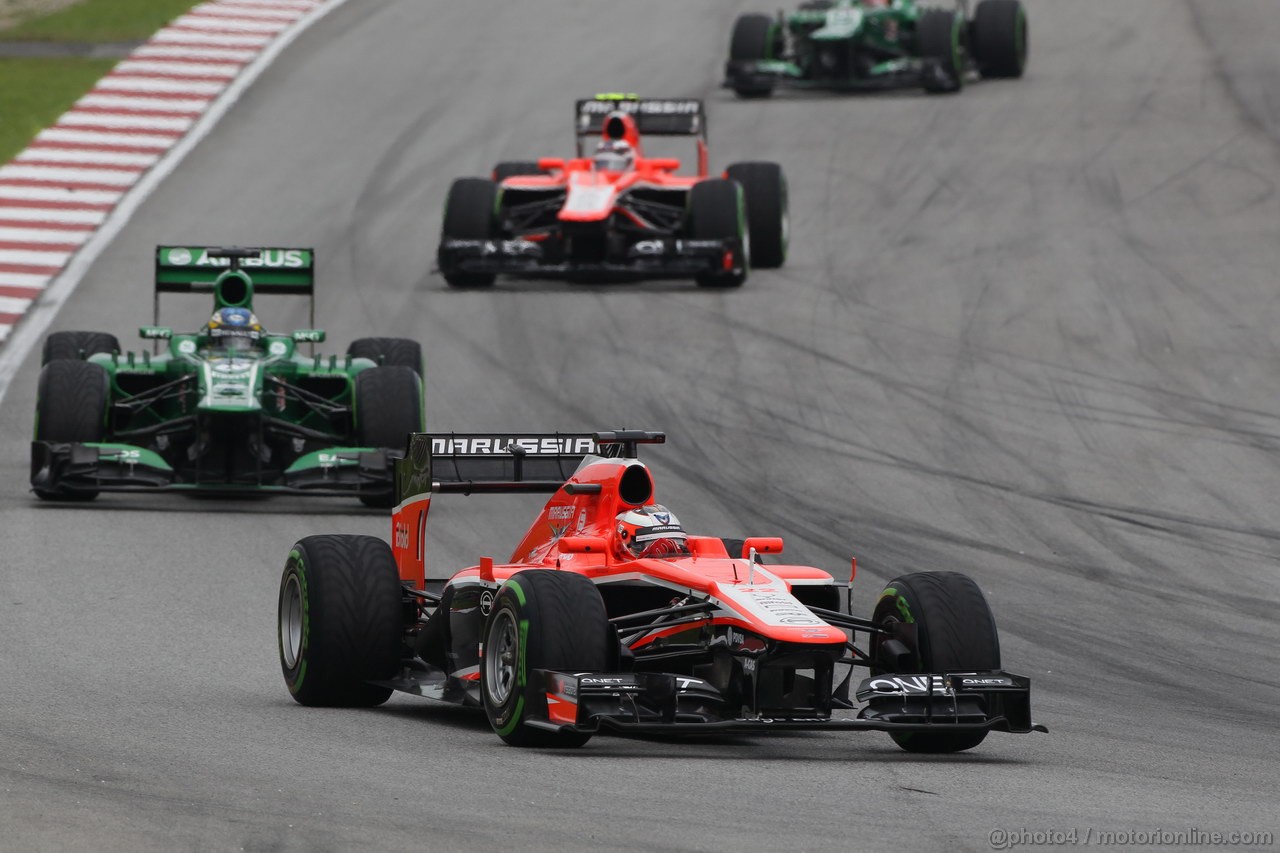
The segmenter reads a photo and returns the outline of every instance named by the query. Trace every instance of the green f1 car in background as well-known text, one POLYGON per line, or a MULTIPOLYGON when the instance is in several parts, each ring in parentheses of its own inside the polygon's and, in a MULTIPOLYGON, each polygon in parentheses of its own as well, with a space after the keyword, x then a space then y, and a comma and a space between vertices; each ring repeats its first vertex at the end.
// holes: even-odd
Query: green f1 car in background
POLYGON ((423 430, 422 351, 416 340, 369 337, 352 342, 345 356, 302 354, 298 346, 324 342, 324 330, 304 329, 281 335, 264 330, 252 310, 255 294, 292 294, 309 296, 314 326, 314 253, 308 249, 232 249, 160 247, 156 251, 155 320, 139 334, 164 352, 122 352, 113 334, 77 331, 54 332, 44 342, 31 461, 31 485, 40 499, 89 500, 102 491, 184 490, 222 493, 275 492, 356 496, 370 506, 392 506, 393 456, 404 448, 407 434, 423 430), (212 293, 214 317, 197 332, 179 333, 158 324, 160 293, 212 293))
POLYGON ((979 0, 971 19, 967 0, 961 0, 953 10, 924 6, 913 0, 811 0, 789 15, 744 14, 738 18, 733 29, 725 84, 742 97, 769 97, 776 85, 833 90, 864 90, 919 85, 930 93, 957 92, 971 73, 984 78, 1020 78, 1026 64, 1028 31, 1026 14, 1020 0, 979 0))

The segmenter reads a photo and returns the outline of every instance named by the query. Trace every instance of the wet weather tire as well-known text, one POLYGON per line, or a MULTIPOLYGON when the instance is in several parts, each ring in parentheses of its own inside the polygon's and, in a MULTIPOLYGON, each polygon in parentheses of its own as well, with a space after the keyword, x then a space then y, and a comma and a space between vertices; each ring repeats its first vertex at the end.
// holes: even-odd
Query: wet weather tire
POLYGON ((718 240, 730 242, 734 256, 732 269, 719 269, 701 274, 696 278, 699 285, 710 287, 738 287, 747 278, 749 250, 746 228, 744 195, 741 186, 736 181, 724 179, 711 179, 694 184, 690 194, 689 215, 689 233, 693 240, 718 240))
POLYGON ((753 268, 771 269, 781 267, 786 260, 789 228, 787 183, 781 165, 770 162, 746 162, 730 165, 726 171, 726 176, 742 185, 746 203, 747 223, 750 240, 750 263, 753 268))
POLYGON ((576 748, 590 740, 591 733, 550 731, 523 724, 530 719, 547 720, 546 695, 543 685, 531 682, 534 669, 576 672, 608 672, 617 670, 617 646, 600 594, 588 579, 572 572, 534 569, 515 574, 499 590, 486 624, 481 669, 482 702, 493 729, 510 746, 576 748))
MULTIPOLYGON (((925 572, 900 577, 888 583, 873 612, 872 621, 881 627, 896 622, 914 623, 916 630, 915 648, 908 648, 914 654, 914 669, 906 672, 934 673, 1000 670, 1000 648, 994 618, 980 588, 968 576, 953 572, 925 572)), ((950 753, 969 749, 984 741, 987 731, 950 733, 892 733, 891 737, 905 751, 918 753, 950 753)), ((876 658, 876 646, 873 642, 872 659, 876 658)))
POLYGON ((1020 78, 1023 74, 1026 62, 1029 31, 1025 11, 1020 0, 983 0, 978 5, 970 28, 972 53, 980 74, 985 78, 1020 78))
POLYGON ((929 9, 922 13, 917 24, 917 34, 918 48, 921 58, 934 66, 932 70, 927 68, 924 73, 923 86, 926 92, 934 94, 959 92, 963 87, 964 70, 962 40, 966 26, 964 18, 959 12, 939 9, 929 9))
POLYGON ((742 98, 767 97, 773 93, 775 82, 773 77, 754 72, 757 62, 778 58, 783 48, 781 33, 775 20, 766 14, 742 14, 736 20, 731 34, 728 69, 731 84, 736 94, 742 98))
MULTIPOLYGON (((461 178, 453 182, 446 201, 442 227, 442 244, 446 239, 480 240, 492 239, 495 235, 496 187, 493 181, 485 178, 461 178)), ((449 285, 460 287, 475 287, 492 285, 497 277, 492 273, 466 272, 448 268, 445 258, 442 253, 438 260, 444 277, 449 285)))
POLYGON ((43 347, 41 364, 45 365, 54 360, 80 360, 99 353, 117 353, 121 351, 118 339, 113 335, 107 333, 83 331, 62 331, 49 334, 46 338, 43 347))
POLYGON ((393 690, 367 682, 393 678, 399 666, 402 632, 402 587, 389 545, 377 537, 348 535, 308 536, 294 545, 282 574, 278 611, 279 656, 286 685, 295 700, 307 706, 369 707, 384 703, 393 690))
MULTIPOLYGON (((43 366, 39 377, 34 436, 36 441, 81 443, 103 441, 109 394, 109 376, 102 366, 82 360, 56 359, 43 366)), ((45 500, 86 501, 97 497, 98 491, 35 488, 35 495, 45 500)), ((32 479, 37 473, 34 457, 32 479)))
MULTIPOLYGON (((362 447, 379 448, 403 451, 407 446, 409 433, 423 431, 422 383, 416 370, 403 366, 388 366, 367 369, 357 374, 355 384, 355 411, 357 440, 362 447)), ((394 491, 389 489, 383 493, 360 495, 361 502, 369 506, 388 508, 394 505, 394 491)))
POLYGON ((421 376, 423 372, 423 358, 421 345, 416 341, 411 339, 378 337, 356 339, 348 346, 347 353, 350 356, 370 359, 380 366, 399 366, 411 368, 421 376))

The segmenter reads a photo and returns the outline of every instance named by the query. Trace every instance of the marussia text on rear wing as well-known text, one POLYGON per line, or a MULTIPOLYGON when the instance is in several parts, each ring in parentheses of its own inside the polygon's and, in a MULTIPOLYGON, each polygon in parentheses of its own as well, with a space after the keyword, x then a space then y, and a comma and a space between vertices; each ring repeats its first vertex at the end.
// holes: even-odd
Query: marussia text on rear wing
POLYGON ((576 132, 579 137, 599 135, 603 131, 605 120, 610 114, 620 112, 633 116, 637 131, 643 136, 706 136, 706 118, 703 103, 696 99, 671 99, 598 97, 576 101, 575 113, 577 118, 576 132))
POLYGON ((641 431, 608 431, 592 433, 416 433, 409 436, 405 457, 396 463, 396 486, 397 504, 426 493, 554 493, 569 479, 587 456, 618 456, 634 458, 637 444, 666 442, 664 433, 641 431))

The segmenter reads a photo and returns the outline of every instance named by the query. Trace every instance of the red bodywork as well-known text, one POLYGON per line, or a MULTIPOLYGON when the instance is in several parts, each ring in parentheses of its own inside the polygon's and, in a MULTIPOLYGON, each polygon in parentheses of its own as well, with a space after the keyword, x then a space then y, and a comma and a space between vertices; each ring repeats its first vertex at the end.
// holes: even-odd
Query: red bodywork
MULTIPOLYGON (((671 589, 673 597, 692 592, 712 596, 722 608, 707 620, 716 625, 730 625, 760 636, 789 643, 827 646, 846 643, 845 632, 822 621, 789 595, 794 585, 834 585, 831 574, 813 567, 770 563, 767 567, 727 552, 722 539, 708 536, 690 536, 690 556, 671 559, 633 559, 617 545, 616 515, 639 504, 625 500, 624 494, 644 495, 642 504, 652 504, 652 482, 647 468, 635 459, 588 458, 581 468, 552 496, 506 562, 496 563, 482 558, 478 564, 453 574, 450 584, 482 583, 495 589, 515 573, 533 568, 577 572, 599 585, 633 580, 671 589)), ((431 495, 427 492, 404 500, 393 515, 393 552, 403 580, 420 590, 426 587, 424 536, 431 495)), ((744 550, 754 547, 758 554, 774 554, 783 550, 780 538, 747 539, 744 550)), ((663 636, 659 630, 638 639, 630 645, 636 649, 663 636)), ((670 630, 689 631, 688 624, 670 630)))
MULTIPOLYGON (((639 184, 656 188, 686 190, 708 177, 708 150, 705 138, 697 138, 698 172, 695 176, 677 175, 682 163, 676 158, 649 158, 644 156, 641 135, 632 115, 618 114, 611 117, 599 136, 601 141, 623 140, 632 147, 636 155, 633 169, 626 171, 597 170, 592 158, 583 156, 568 159, 548 157, 538 160, 538 165, 547 175, 509 177, 501 183, 504 189, 565 189, 566 197, 558 218, 562 222, 585 223, 606 221, 615 211, 631 220, 639 228, 653 227, 633 211, 615 204, 619 196, 639 184)), ((538 240, 538 233, 521 234, 524 239, 538 240)))

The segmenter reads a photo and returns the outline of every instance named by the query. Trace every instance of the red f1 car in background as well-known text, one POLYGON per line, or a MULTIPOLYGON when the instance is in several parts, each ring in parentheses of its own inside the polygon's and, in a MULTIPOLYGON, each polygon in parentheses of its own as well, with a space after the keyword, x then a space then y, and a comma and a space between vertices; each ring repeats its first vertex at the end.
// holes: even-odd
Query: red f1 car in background
POLYGON ((392 545, 369 535, 313 535, 295 543, 282 574, 279 602, 279 647, 285 682, 296 701, 312 706, 375 706, 396 690, 484 709, 497 735, 514 746, 581 746, 596 732, 696 733, 825 729, 885 731, 908 752, 953 752, 974 747, 991 731, 1020 732, 1045 729, 1031 724, 1029 679, 1002 671, 996 625, 981 590, 967 576, 949 572, 913 573, 889 582, 867 620, 840 611, 842 584, 822 569, 762 561, 783 551, 779 538, 735 540, 687 535, 671 512, 653 502, 654 480, 635 454, 638 444, 664 442, 663 434, 634 431, 573 435, 411 435, 406 457, 398 461, 392 545), (425 580, 425 528, 432 493, 522 493, 553 493, 507 562, 484 558, 440 584, 425 580), (870 672, 853 687, 857 667, 870 672))
POLYGON ((769 162, 747 162, 730 165, 721 177, 709 176, 705 108, 700 100, 638 99, 633 96, 599 96, 576 102, 576 158, 498 163, 491 178, 461 178, 453 182, 445 206, 437 266, 449 284, 456 286, 492 285, 497 275, 582 281, 693 278, 702 286, 738 287, 751 267, 776 268, 785 262, 788 236, 787 185, 780 165, 769 162), (695 137, 698 160, 697 175, 679 175, 680 160, 644 156, 642 138, 674 136, 695 137), (594 138, 594 152, 587 152, 585 143, 594 138))

